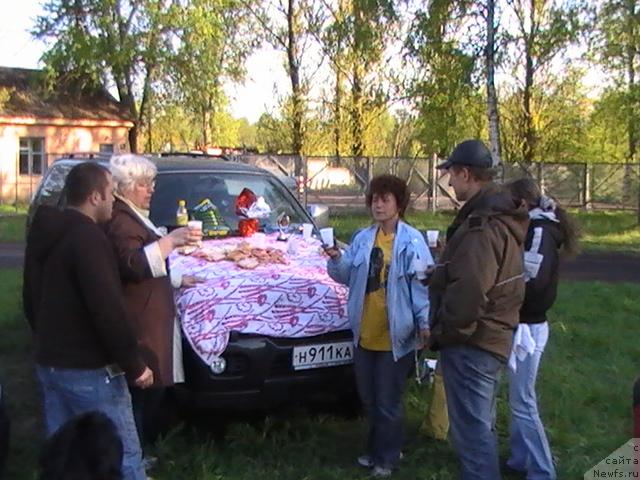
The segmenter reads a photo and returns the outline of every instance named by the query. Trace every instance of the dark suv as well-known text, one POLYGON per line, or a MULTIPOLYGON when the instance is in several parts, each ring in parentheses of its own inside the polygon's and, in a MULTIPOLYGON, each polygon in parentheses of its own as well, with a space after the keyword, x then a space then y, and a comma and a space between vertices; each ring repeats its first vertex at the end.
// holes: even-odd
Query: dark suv
MULTIPOLYGON (((231 331, 228 343, 221 356, 225 363, 223 371, 208 364, 196 353, 183 332, 183 352, 186 381, 179 392, 195 407, 234 410, 250 410, 274 407, 286 402, 327 396, 353 398, 355 388, 351 361, 352 355, 351 330, 343 329, 319 335, 302 338, 284 338, 231 331), (316 347, 351 344, 345 358, 323 364, 294 368, 294 352, 305 352, 316 347)), ((272 208, 270 217, 259 221, 264 232, 276 231, 276 219, 282 212, 289 215, 292 226, 315 222, 316 227, 324 226, 328 218, 327 209, 315 205, 308 210, 317 213, 315 218, 299 203, 289 188, 273 174, 259 168, 218 158, 173 155, 169 156, 148 157, 157 167, 155 192, 151 202, 150 217, 154 224, 170 228, 174 226, 178 199, 185 199, 188 206, 196 205, 203 197, 208 198, 216 205, 232 232, 236 230, 238 219, 235 213, 235 198, 244 187, 249 187, 258 195, 262 195, 272 208)), ((44 177, 31 203, 27 223, 28 228, 36 208, 43 204, 60 206, 65 202, 61 193, 66 176, 72 167, 82 161, 96 161, 108 166, 108 157, 90 159, 64 158, 53 163, 44 177)))

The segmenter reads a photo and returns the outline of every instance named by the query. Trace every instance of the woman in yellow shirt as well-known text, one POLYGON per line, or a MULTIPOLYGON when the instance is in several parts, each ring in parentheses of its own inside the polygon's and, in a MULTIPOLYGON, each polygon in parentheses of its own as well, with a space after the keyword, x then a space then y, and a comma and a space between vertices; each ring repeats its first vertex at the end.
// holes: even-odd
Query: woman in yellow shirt
POLYGON ((349 286, 348 314, 356 345, 354 365, 358 389, 369 423, 366 452, 358 458, 358 464, 371 469, 375 477, 388 477, 397 466, 403 441, 403 419, 402 396, 415 349, 420 347, 415 340, 419 333, 421 344, 429 337, 428 320, 429 302, 427 288, 417 278, 417 271, 433 263, 432 257, 421 233, 402 220, 410 198, 410 191, 403 179, 390 175, 381 175, 371 180, 365 200, 375 224, 356 233, 349 247, 343 252, 334 247, 328 249, 328 273, 335 280, 349 286))

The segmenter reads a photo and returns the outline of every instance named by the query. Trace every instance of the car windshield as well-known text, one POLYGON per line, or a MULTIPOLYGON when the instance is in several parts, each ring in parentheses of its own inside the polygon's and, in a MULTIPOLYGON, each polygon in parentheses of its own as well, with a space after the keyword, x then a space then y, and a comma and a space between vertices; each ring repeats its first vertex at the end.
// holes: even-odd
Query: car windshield
POLYGON ((306 213, 290 192, 274 178, 267 175, 244 173, 222 172, 186 172, 182 173, 158 172, 154 194, 151 201, 150 218, 155 225, 162 226, 174 226, 176 222, 176 213, 179 200, 185 200, 190 215, 195 206, 202 201, 208 199, 216 206, 227 226, 233 231, 237 230, 239 219, 235 212, 235 200, 244 188, 248 188, 258 196, 262 196, 271 209, 270 217, 260 220, 261 227, 266 231, 275 231, 277 227, 277 217, 282 214, 288 215, 292 224, 301 224, 310 221, 306 213))

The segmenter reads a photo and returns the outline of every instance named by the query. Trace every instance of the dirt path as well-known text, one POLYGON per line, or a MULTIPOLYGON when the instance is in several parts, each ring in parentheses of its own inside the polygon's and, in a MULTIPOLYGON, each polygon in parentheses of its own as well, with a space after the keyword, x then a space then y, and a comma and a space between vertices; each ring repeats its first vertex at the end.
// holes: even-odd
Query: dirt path
MULTIPOLYGON (((586 253, 581 255, 574 260, 564 263, 561 268, 561 277, 568 280, 583 281, 628 282, 640 283, 640 255, 613 253, 586 253)), ((21 268, 23 264, 24 244, 20 243, 0 243, 0 269, 21 268)))
POLYGON ((562 265, 560 274, 562 278, 571 280, 584 281, 627 282, 633 282, 640 283, 640 255, 602 252, 604 253, 586 253, 579 256, 574 260, 566 262, 562 265))

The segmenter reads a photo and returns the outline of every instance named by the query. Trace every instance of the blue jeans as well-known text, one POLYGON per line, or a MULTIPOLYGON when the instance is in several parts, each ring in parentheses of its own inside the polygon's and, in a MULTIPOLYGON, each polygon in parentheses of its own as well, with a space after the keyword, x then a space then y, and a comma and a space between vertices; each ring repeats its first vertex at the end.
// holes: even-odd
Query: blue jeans
POLYGON ((412 363, 413 355, 409 353, 395 362, 392 352, 383 352, 367 350, 357 346, 354 356, 354 367, 358 390, 368 421, 367 452, 376 466, 387 468, 394 468, 398 462, 403 442, 404 430, 403 405, 402 397, 406 382, 412 363))
POLYGON ((510 457, 507 462, 511 468, 522 471, 527 471, 527 480, 556 480, 556 474, 549 445, 538 409, 535 387, 539 365, 548 339, 548 323, 530 325, 532 337, 536 343, 536 347, 533 353, 527 356, 522 360, 516 359, 516 371, 509 370, 509 401, 511 413, 510 436, 510 457))
POLYGON ((450 425, 451 440, 461 463, 461 480, 500 480, 500 474, 497 439, 495 429, 495 410, 500 376, 503 364, 498 357, 475 347, 463 345, 445 347, 440 354, 450 425))
POLYGON ((145 480, 146 476, 141 461, 141 450, 132 412, 131 401, 124 375, 109 378, 105 368, 90 370, 54 368, 37 365, 36 370, 43 392, 45 420, 48 435, 52 434, 70 419, 85 412, 99 411, 107 415, 115 424, 123 444, 123 463, 122 467, 124 480, 145 480))

